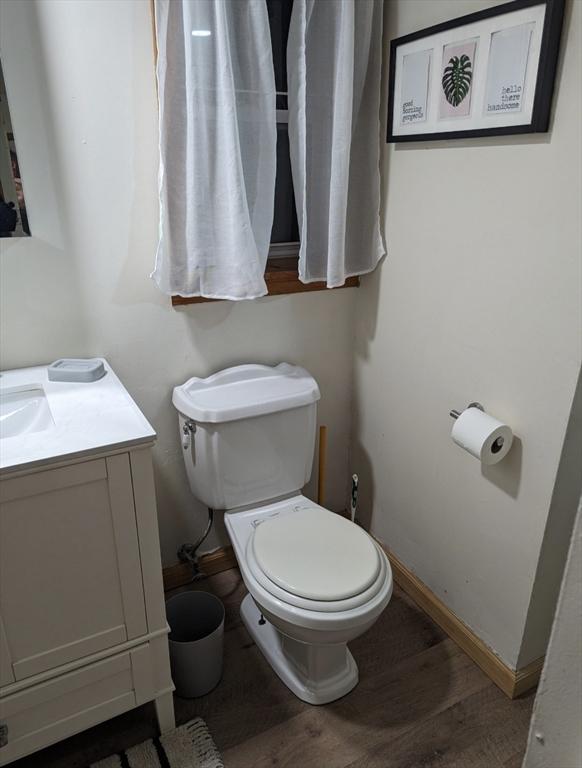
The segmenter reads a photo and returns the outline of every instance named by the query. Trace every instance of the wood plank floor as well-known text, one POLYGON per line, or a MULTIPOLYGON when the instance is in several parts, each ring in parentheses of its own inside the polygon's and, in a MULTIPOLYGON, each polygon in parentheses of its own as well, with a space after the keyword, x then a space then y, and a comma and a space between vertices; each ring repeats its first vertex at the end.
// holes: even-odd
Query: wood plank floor
MULTIPOLYGON (((360 669, 360 685, 343 699, 323 707, 312 707, 296 699, 272 672, 240 622, 238 607, 246 592, 237 568, 197 583, 193 588, 214 591, 226 604, 225 657, 223 680, 212 693, 194 701, 175 698, 178 724, 199 715, 205 718, 228 768, 433 768, 519 768, 524 751, 534 694, 510 702, 451 640, 398 588, 384 614, 367 634, 349 645, 360 669)), ((15 768, 85 768, 89 763, 137 743, 156 734, 154 707, 148 704, 11 765, 15 768)))

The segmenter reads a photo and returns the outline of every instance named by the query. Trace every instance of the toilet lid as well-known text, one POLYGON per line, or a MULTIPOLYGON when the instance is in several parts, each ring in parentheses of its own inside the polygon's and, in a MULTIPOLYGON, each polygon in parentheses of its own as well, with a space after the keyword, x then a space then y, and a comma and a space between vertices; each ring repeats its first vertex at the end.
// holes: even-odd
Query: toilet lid
POLYGON ((295 511, 290 514, 269 518, 258 525, 253 535, 253 550, 257 563, 265 575, 278 586, 292 594, 314 600, 334 601, 346 599, 361 593, 371 585, 377 577, 380 569, 380 561, 377 549, 369 535, 353 523, 332 512, 314 506, 295 511))

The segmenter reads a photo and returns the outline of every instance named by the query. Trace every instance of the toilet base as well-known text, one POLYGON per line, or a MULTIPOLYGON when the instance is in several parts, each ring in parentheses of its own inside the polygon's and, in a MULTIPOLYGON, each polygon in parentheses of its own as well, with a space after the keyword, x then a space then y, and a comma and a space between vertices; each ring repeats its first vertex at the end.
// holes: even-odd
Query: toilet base
POLYGON ((241 603, 240 613, 243 623, 265 658, 282 681, 298 698, 310 704, 319 705, 328 703, 344 696, 358 684, 358 671, 357 666, 346 644, 332 645, 317 645, 303 643, 283 635, 266 618, 260 625, 261 613, 250 594, 247 594, 241 603))

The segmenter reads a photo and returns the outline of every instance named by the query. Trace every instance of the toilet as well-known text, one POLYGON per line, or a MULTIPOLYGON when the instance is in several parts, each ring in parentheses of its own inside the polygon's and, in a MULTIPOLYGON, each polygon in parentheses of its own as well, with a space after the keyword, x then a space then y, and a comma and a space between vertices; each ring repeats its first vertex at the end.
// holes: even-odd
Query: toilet
POLYGON ((317 403, 321 396, 316 381, 305 369, 284 363, 273 367, 254 364, 231 367, 204 379, 195 377, 173 390, 173 403, 179 413, 179 426, 188 477, 194 496, 211 509, 224 510, 226 527, 248 592, 241 605, 241 619, 272 669, 296 696, 311 704, 325 704, 346 695, 358 682, 358 668, 346 644, 373 625, 390 600, 393 583, 389 561, 375 541, 359 526, 309 500, 299 492, 310 479, 315 444, 317 403))

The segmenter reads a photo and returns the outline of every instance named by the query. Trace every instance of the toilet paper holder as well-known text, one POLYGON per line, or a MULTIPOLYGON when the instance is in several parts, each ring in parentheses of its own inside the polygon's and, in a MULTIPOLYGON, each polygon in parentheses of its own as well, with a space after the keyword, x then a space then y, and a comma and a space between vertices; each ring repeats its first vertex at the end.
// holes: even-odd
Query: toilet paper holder
MULTIPOLYGON (((499 454, 502 450, 508 439, 510 448, 514 437, 509 429, 510 437, 500 435, 493 441, 489 447, 491 454, 499 454)), ((458 410, 454 409, 450 411, 450 416, 456 420, 468 409, 475 408, 485 413, 483 405, 478 402, 471 402, 463 412, 459 412, 458 410)), ((461 447, 465 447, 462 443, 458 443, 461 447)), ((455 427, 453 427, 453 432, 454 434, 455 427)), ((456 439, 455 442, 459 442, 456 439)))
MULTIPOLYGON (((485 410, 484 408, 480 403, 476 402, 472 402, 466 407, 469 408, 476 408, 482 411, 483 413, 485 410)), ((453 419, 457 419, 461 414, 461 412, 455 409, 454 409, 450 411, 450 415, 453 419)))

